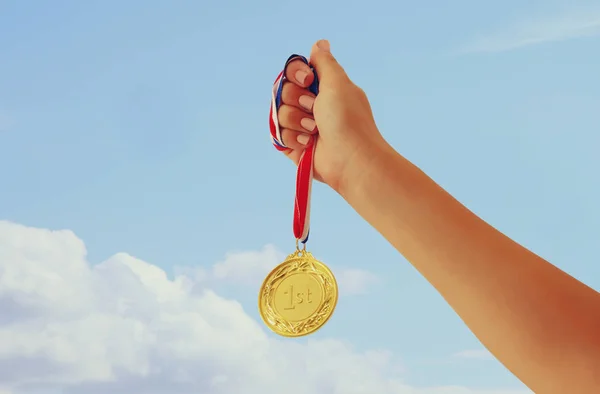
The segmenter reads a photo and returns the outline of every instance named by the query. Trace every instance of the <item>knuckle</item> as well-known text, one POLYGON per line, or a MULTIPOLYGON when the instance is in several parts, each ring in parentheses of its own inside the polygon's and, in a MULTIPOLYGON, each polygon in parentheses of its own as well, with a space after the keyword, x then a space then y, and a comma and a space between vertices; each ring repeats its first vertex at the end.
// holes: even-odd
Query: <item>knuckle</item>
POLYGON ((297 60, 293 60, 288 66, 286 71, 286 75, 288 79, 292 79, 294 78, 294 74, 301 69, 304 65, 303 61, 297 60))
POLYGON ((295 134, 292 130, 283 128, 285 129, 282 130, 282 139, 284 144, 289 147, 292 145, 295 134))
POLYGON ((282 105, 279 110, 278 113, 279 122, 283 127, 287 127, 288 126, 292 123, 294 114, 293 108, 287 105, 282 105))
POLYGON ((286 82, 283 87, 282 92, 282 98, 283 102, 287 103, 291 103, 293 100, 295 96, 295 91, 294 87, 295 87, 292 83, 286 82))
POLYGON ((279 115, 280 119, 284 117, 288 118, 291 111, 291 107, 288 105, 283 105, 279 108, 278 113, 278 117, 279 115))

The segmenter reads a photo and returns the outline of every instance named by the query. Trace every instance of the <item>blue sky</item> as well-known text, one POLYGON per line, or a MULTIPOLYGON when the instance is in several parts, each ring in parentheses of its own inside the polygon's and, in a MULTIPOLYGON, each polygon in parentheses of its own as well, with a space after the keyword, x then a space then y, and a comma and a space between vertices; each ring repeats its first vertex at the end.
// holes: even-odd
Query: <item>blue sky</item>
MULTIPOLYGON (((378 126, 389 141, 471 209, 515 239, 593 287, 600 288, 597 245, 600 222, 598 170, 600 107, 599 51, 600 7, 592 2, 524 1, 484 2, 398 1, 341 2, 207 1, 75 1, 29 2, 0 0, 0 219, 34 228, 70 229, 86 244, 88 262, 96 265, 122 251, 174 274, 181 266, 205 271, 235 253, 258 251, 271 244, 280 253, 290 253, 294 246, 291 228, 295 168, 269 144, 267 114, 272 82, 290 53, 308 54, 314 40, 328 38, 339 61, 370 97, 378 126)), ((481 346, 423 278, 332 191, 320 184, 314 186, 310 250, 332 267, 358 269, 373 276, 368 291, 343 298, 333 319, 312 338, 343 340, 359 350, 387 349, 402 361, 406 382, 415 387, 459 385, 467 387, 509 389, 523 387, 503 367, 480 352, 481 346)), ((247 315, 257 320, 255 279, 246 288, 208 278, 208 285, 223 297, 241 302, 247 315)))

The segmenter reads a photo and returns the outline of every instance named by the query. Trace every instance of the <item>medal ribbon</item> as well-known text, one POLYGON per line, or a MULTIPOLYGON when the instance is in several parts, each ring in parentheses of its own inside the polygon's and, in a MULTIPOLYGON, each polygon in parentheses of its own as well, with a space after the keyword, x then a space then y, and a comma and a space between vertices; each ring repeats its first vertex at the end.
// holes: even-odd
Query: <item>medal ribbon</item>
MULTIPOLYGON (((297 171, 296 182, 295 205, 293 221, 293 230, 296 240, 304 244, 308 241, 309 233, 311 189, 313 177, 313 162, 316 143, 316 134, 311 140, 310 144, 306 146, 300 158, 297 171)), ((292 61, 299 60, 310 66, 313 71, 315 77, 314 82, 308 88, 313 94, 318 95, 318 79, 316 73, 306 58, 300 55, 293 54, 287 60, 283 69, 274 82, 272 93, 272 97, 269 120, 271 137, 272 142, 275 148, 280 151, 284 151, 289 149, 284 143, 282 139, 278 118, 278 111, 282 103, 282 91, 284 83, 287 79, 285 75, 288 66, 292 61)))

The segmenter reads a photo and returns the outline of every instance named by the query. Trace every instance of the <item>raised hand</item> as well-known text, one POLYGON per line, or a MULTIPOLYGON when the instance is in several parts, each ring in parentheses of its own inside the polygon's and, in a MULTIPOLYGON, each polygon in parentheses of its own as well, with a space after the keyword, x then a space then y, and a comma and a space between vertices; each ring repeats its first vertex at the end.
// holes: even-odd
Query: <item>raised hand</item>
POLYGON ((287 80, 284 84, 282 92, 282 104, 278 112, 283 141, 290 149, 284 153, 297 164, 299 159, 307 144, 314 138, 318 139, 315 155, 314 170, 315 178, 327 184, 340 193, 352 169, 362 167, 378 149, 386 145, 375 124, 369 102, 364 92, 350 80, 344 70, 331 53, 329 43, 321 39, 311 49, 310 62, 316 70, 320 81, 318 98, 308 90, 315 77, 310 67, 299 60, 290 63, 286 71, 287 80))

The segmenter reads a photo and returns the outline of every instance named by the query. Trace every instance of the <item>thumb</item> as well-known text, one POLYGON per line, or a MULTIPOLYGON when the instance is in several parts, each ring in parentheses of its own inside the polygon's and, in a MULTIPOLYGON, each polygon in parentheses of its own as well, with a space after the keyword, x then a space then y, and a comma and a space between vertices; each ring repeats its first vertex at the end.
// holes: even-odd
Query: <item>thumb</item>
POLYGON ((314 67, 321 82, 327 83, 332 80, 346 79, 348 78, 344 70, 331 53, 330 48, 330 43, 326 40, 318 40, 311 49, 310 62, 314 67))

